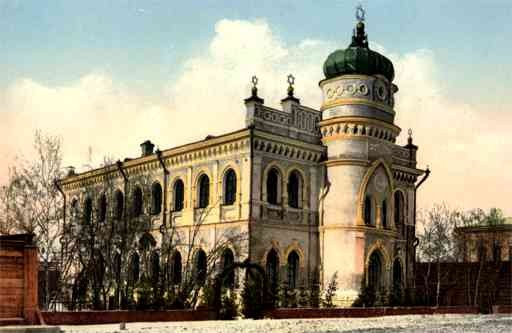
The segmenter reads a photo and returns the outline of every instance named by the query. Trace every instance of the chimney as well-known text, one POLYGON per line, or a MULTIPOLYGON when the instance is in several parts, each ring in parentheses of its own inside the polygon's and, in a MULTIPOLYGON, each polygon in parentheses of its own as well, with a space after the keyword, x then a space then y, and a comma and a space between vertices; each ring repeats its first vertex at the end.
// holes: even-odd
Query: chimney
POLYGON ((147 156, 153 154, 153 152, 155 145, 149 140, 147 140, 140 144, 141 148, 141 155, 142 157, 147 156))
POLYGON ((67 172, 67 177, 68 177, 76 175, 75 171, 75 167, 73 166, 68 166, 67 168, 66 166, 67 172))

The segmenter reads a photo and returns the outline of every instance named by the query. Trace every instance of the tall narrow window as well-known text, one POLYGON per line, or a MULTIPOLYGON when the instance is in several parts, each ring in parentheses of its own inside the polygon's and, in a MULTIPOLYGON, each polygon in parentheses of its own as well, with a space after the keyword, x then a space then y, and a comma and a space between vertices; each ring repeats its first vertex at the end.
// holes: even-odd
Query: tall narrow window
POLYGON ((172 258, 171 265, 171 281, 173 285, 177 285, 181 283, 182 277, 182 259, 181 255, 179 251, 176 251, 173 256, 172 258))
POLYGON ((368 285, 372 290, 376 291, 380 289, 382 276, 382 265, 381 256, 378 251, 374 251, 371 255, 369 259, 368 272, 368 285))
POLYGON ((121 220, 123 215, 124 207, 124 197, 123 193, 119 190, 118 189, 115 193, 115 219, 117 220, 121 220))
POLYGON ((84 223, 89 224, 92 222, 92 201, 89 197, 85 199, 84 204, 84 210, 83 215, 84 223))
POLYGON ((400 300, 402 292, 402 269, 401 264, 399 259, 398 258, 394 260, 393 269, 393 287, 394 293, 397 297, 399 301, 400 300))
POLYGON ((372 214, 372 200, 370 196, 366 196, 365 198, 364 205, 364 221, 366 225, 373 225, 372 214))
POLYGON ((203 174, 200 178, 198 183, 199 187, 199 194, 198 192, 199 198, 199 203, 198 207, 201 208, 206 208, 209 204, 209 189, 210 185, 209 178, 206 174, 203 174))
POLYGON ((272 284, 271 285, 272 289, 274 290, 278 287, 279 281, 279 258, 276 251, 272 249, 268 252, 266 260, 266 271, 268 281, 272 284))
POLYGON ((388 226, 387 222, 388 220, 387 200, 383 200, 382 202, 381 209, 381 219, 383 228, 387 228, 388 226))
POLYGON ((227 205, 232 205, 236 200, 236 194, 237 180, 236 175, 233 169, 229 169, 225 174, 224 179, 224 204, 227 205))
POLYGON ((288 256, 288 284, 289 288, 293 289, 297 288, 298 281, 299 265, 299 257, 296 251, 292 251, 288 256))
POLYGON ((195 278, 196 282, 200 285, 202 285, 205 283, 207 270, 207 258, 205 252, 202 250, 200 250, 196 253, 195 258, 195 278))
POLYGON ((394 216, 395 226, 399 232, 399 233, 403 233, 404 215, 405 215, 404 208, 404 199, 401 191, 396 191, 394 195, 394 216))
POLYGON ((499 242, 497 241, 495 241, 493 245, 493 259, 496 263, 497 262, 501 261, 501 247, 499 242))
POLYGON ((299 208, 301 204, 301 200, 302 182, 302 178, 300 174, 296 171, 293 171, 290 175, 288 181, 288 205, 293 208, 299 208))
POLYGON ((72 200, 71 205, 70 215, 73 219, 73 221, 77 221, 75 220, 78 216, 79 209, 78 205, 78 201, 76 198, 72 200))
POLYGON ((274 168, 273 168, 268 172, 266 184, 267 195, 267 199, 268 203, 276 205, 279 204, 279 188, 280 176, 278 171, 274 168))
POLYGON ((139 279, 140 269, 140 259, 139 254, 135 253, 131 256, 130 263, 130 273, 129 278, 130 276, 130 282, 133 284, 137 283, 139 279))
POLYGON ((98 221, 101 222, 105 222, 107 213, 107 202, 106 195, 104 194, 102 195, 101 195, 99 200, 98 203, 98 221))
MULTIPOLYGON (((232 251, 229 248, 224 250, 222 258, 223 264, 223 270, 225 270, 234 264, 234 256, 232 251)), ((231 270, 228 274, 224 279, 223 283, 225 288, 232 288, 234 287, 235 277, 235 270, 231 270)))
POLYGON ((151 211, 153 215, 155 215, 160 214, 162 206, 162 189, 161 185, 157 182, 156 182, 152 184, 151 193, 151 211))
POLYGON ((160 257, 158 253, 159 252, 154 251, 151 256, 151 268, 150 275, 153 282, 156 283, 158 282, 160 273, 160 257))
POLYGON ((132 212, 134 217, 137 217, 143 214, 143 196, 142 191, 140 187, 136 187, 133 192, 132 212))
POLYGON ((180 211, 183 209, 184 205, 184 184, 182 180, 178 178, 174 184, 174 211, 180 211))
POLYGON ((120 281, 121 275, 121 268, 122 266, 121 257, 120 253, 116 253, 114 257, 114 273, 116 281, 120 281))

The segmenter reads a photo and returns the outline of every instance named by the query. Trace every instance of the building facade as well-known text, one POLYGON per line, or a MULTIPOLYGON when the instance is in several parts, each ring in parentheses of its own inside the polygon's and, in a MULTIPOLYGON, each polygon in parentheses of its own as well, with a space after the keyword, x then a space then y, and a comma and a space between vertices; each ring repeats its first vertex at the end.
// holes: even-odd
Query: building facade
MULTIPOLYGON (((68 203, 67 215, 72 216, 80 206, 85 220, 92 223, 101 222, 109 215, 120 221, 128 215, 141 221, 143 231, 133 236, 133 255, 138 256, 140 238, 149 233, 152 239, 149 244, 155 251, 159 251, 169 230, 175 230, 179 243, 172 258, 157 257, 161 265, 182 266, 176 261, 189 255, 198 258, 194 262, 206 267, 206 254, 234 233, 248 235, 233 244, 225 241, 226 252, 220 260, 226 262, 249 260, 262 266, 273 284, 286 284, 290 289, 309 288, 315 284, 326 285, 334 275, 339 283, 335 302, 350 306, 364 285, 387 291, 394 287, 406 288, 412 285, 415 250, 415 203, 418 180, 425 172, 416 167, 416 147, 410 135, 407 146, 396 145, 396 140, 401 130, 395 123, 394 101, 398 88, 393 82, 394 70, 391 61, 369 48, 364 23, 358 21, 349 47, 330 54, 324 64, 325 79, 319 83, 323 96, 323 102, 319 110, 304 106, 294 94, 293 77, 289 77, 288 96, 281 101, 282 110, 267 107, 258 95, 255 77, 251 96, 245 100, 246 112, 245 129, 162 151, 153 151, 153 143, 142 143, 142 156, 98 169, 78 174, 71 172, 60 183, 68 203), (197 239, 191 239, 192 232, 199 224, 197 239), (183 244, 195 244, 187 249, 183 244)), ((150 259, 137 257, 143 266, 150 259)))

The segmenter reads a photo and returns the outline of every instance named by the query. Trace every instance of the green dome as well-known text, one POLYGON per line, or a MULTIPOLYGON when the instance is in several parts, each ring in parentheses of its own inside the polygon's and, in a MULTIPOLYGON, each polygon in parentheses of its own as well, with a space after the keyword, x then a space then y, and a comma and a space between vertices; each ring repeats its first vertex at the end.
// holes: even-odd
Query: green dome
POLYGON ((389 59, 375 51, 369 49, 366 35, 364 32, 364 22, 359 22, 356 27, 356 32, 352 38, 352 42, 349 47, 343 50, 341 49, 335 51, 329 55, 324 63, 323 69, 325 77, 328 79, 342 75, 351 74, 357 74, 372 75, 379 74, 384 76, 391 82, 394 78, 394 68, 392 63, 389 59))

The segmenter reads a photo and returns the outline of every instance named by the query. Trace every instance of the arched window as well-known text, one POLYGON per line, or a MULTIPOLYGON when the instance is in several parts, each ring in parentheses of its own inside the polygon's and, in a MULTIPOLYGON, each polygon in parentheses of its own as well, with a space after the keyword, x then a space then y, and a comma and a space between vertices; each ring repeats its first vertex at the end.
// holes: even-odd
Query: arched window
POLYGON ((224 204, 227 205, 232 205, 236 200, 236 195, 237 181, 236 174, 233 169, 229 169, 225 174, 224 179, 224 204))
POLYGON ((198 250, 195 256, 195 280, 199 285, 203 285, 205 283, 207 270, 207 258, 205 252, 202 250, 198 250))
POLYGON ((129 279, 132 284, 133 284, 137 283, 139 279, 140 269, 140 259, 139 254, 135 253, 131 256, 130 263, 130 272, 129 279))
POLYGON ((292 251, 288 256, 288 285, 290 289, 294 289, 297 288, 298 283, 299 267, 299 256, 296 251, 292 251))
POLYGON ((153 282, 158 282, 159 278, 160 270, 160 257, 158 253, 159 252, 154 251, 151 256, 151 270, 150 275, 153 282))
POLYGON ((394 260, 393 269, 393 288, 394 292, 393 293, 396 298, 399 298, 396 300, 400 300, 402 292, 402 266, 399 259, 398 258, 394 260))
POLYGON ((368 287, 376 291, 380 289, 382 276, 382 262, 380 253, 378 251, 374 251, 371 255, 369 259, 368 270, 368 287))
POLYGON ((372 200, 370 196, 366 196, 365 198, 364 205, 364 221, 366 225, 373 225, 372 212, 372 200))
POLYGON ((115 219, 117 220, 121 220, 123 215, 124 207, 124 197, 123 193, 119 190, 118 189, 115 193, 115 219))
POLYGON ((101 222, 105 222, 107 213, 107 202, 106 195, 104 194, 102 195, 101 195, 99 200, 98 203, 98 221, 101 222))
POLYGON ((89 224, 92 222, 92 201, 89 197, 85 199, 84 204, 84 210, 83 215, 84 223, 89 224))
POLYGON ((266 260, 266 272, 268 280, 271 284, 271 286, 274 290, 278 287, 279 279, 279 258, 277 252, 273 249, 272 249, 268 252, 266 260))
POLYGON ((199 197, 198 208, 206 208, 209 204, 209 189, 210 185, 209 178, 206 174, 203 174, 200 178, 198 184, 199 188, 198 195, 199 197))
POLYGON ((182 277, 182 260, 181 255, 179 251, 175 251, 172 257, 171 264, 171 281, 173 285, 177 285, 181 283, 182 277))
POLYGON ((387 204, 387 200, 383 200, 382 202, 381 209, 381 220, 383 228, 387 228, 388 226, 388 213, 387 204))
MULTIPOLYGON (((223 265, 223 270, 227 269, 229 267, 234 264, 234 256, 232 251, 228 248, 226 248, 223 253, 222 257, 223 265)), ((225 278, 223 282, 224 287, 229 288, 234 288, 235 276, 235 270, 232 270, 225 278)))
POLYGON ((184 205, 184 184, 182 180, 178 179, 174 184, 174 201, 173 208, 174 206, 174 211, 180 211, 183 209, 184 205))
POLYGON ((288 205, 293 208, 300 208, 302 199, 302 178, 298 171, 293 171, 290 175, 288 181, 288 205))
POLYGON ((277 169, 273 168, 268 172, 266 183, 267 197, 267 201, 268 203, 276 205, 280 203, 279 192, 280 175, 277 169))
POLYGON ((151 188, 151 213, 154 215, 160 214, 162 207, 162 189, 161 185, 157 182, 154 182, 151 188))
POLYGON ((143 196, 142 191, 140 187, 136 187, 133 192, 133 197, 132 208, 133 216, 136 217, 140 216, 143 212, 143 196))

